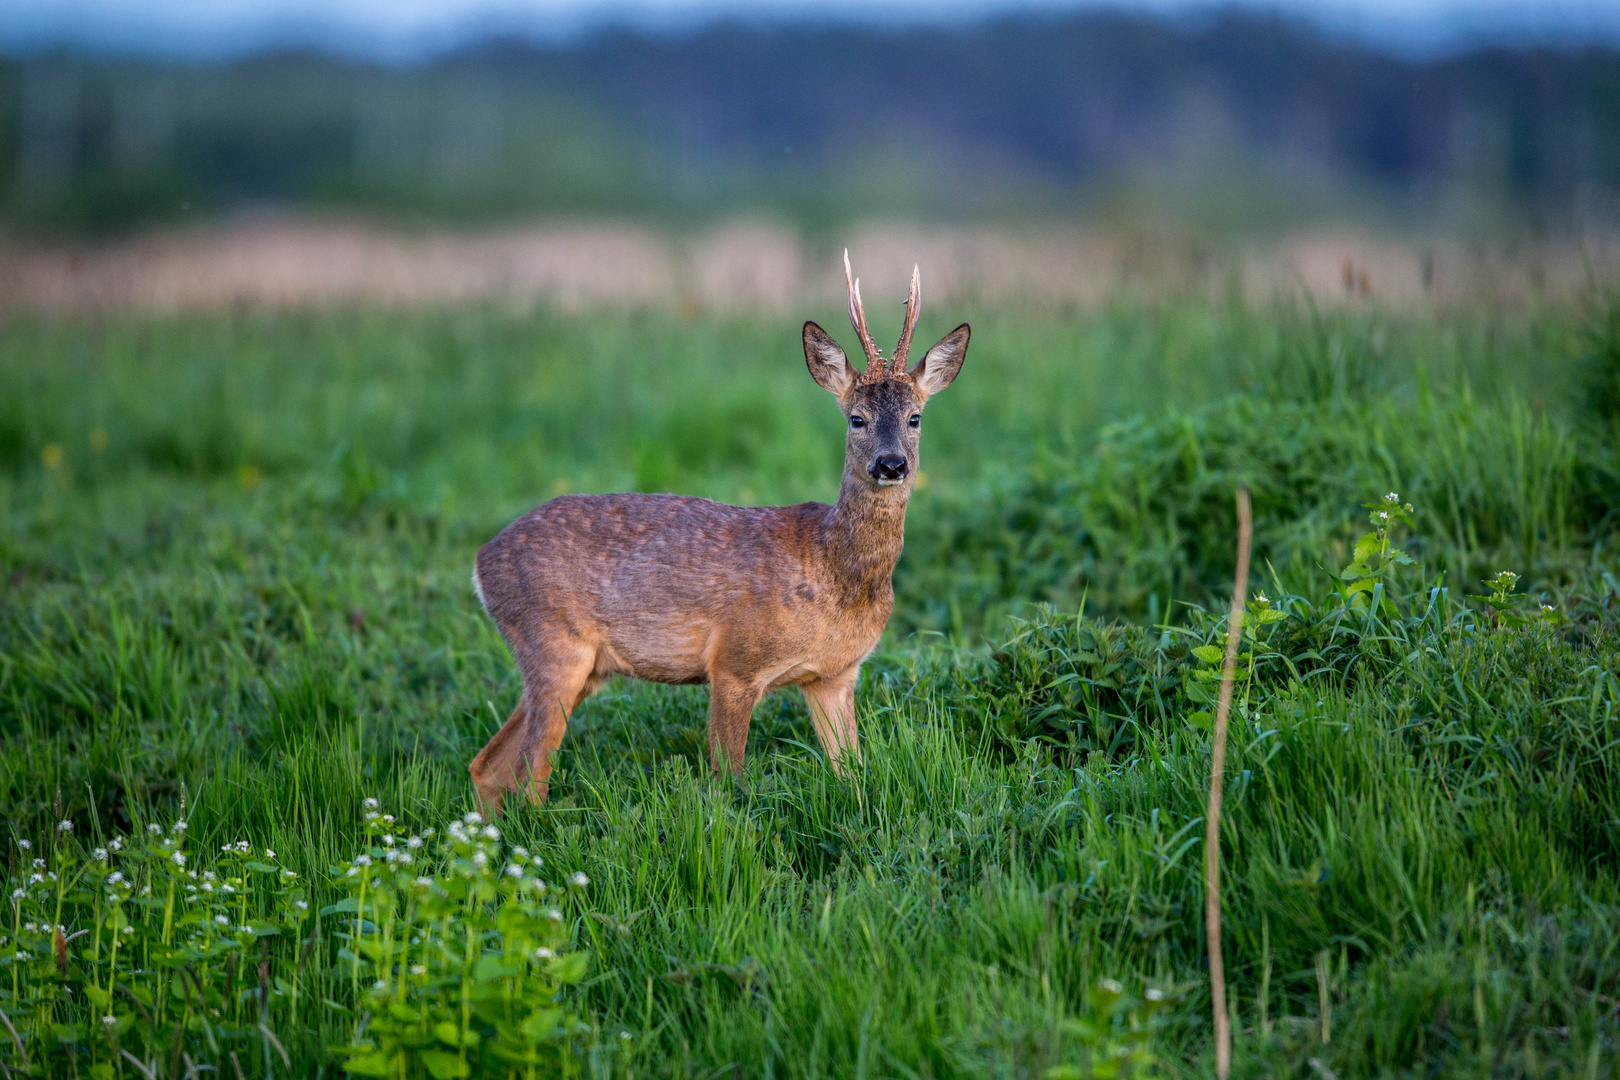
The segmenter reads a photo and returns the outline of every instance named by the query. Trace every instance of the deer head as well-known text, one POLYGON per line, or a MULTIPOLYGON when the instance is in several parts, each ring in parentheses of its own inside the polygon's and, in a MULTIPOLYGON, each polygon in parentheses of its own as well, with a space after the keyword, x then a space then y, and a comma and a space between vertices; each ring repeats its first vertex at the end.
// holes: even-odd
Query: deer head
POLYGON ((886 361, 867 328, 858 279, 852 276, 847 249, 844 256, 849 315, 866 357, 863 371, 854 370, 842 348, 815 322, 806 322, 802 331, 807 367, 817 383, 837 397, 848 422, 845 479, 862 478, 874 488, 900 488, 909 493, 918 469, 921 416, 927 399, 950 384, 961 369, 971 334, 965 322, 939 341, 909 371, 906 366, 920 307, 920 274, 914 266, 903 327, 892 360, 886 361))

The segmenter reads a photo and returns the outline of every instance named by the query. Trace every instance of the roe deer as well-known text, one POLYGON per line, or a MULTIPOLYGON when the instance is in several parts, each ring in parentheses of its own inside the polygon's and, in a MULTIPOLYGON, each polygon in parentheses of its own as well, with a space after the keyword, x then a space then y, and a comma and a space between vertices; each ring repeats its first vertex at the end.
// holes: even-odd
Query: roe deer
POLYGON ((901 336, 891 361, 885 361, 868 331, 857 281, 844 253, 849 314, 866 357, 865 371, 855 370, 834 340, 812 321, 801 331, 806 363, 816 383, 836 395, 847 420, 846 460, 836 505, 741 508, 697 498, 660 494, 565 495, 546 503, 504 529, 478 552, 473 586, 522 668, 523 693, 510 718, 470 764, 471 777, 485 808, 499 814, 504 795, 525 786, 535 801, 546 799, 552 761, 572 710, 613 673, 669 684, 709 683, 711 765, 741 771, 752 708, 763 695, 789 684, 801 687, 821 746, 841 773, 846 755, 858 754, 854 691, 859 667, 877 643, 893 608, 892 574, 902 549, 904 513, 918 473, 920 424, 925 401, 956 379, 971 336, 967 323, 948 334, 908 371, 906 365, 920 304, 919 274, 914 268, 901 336))

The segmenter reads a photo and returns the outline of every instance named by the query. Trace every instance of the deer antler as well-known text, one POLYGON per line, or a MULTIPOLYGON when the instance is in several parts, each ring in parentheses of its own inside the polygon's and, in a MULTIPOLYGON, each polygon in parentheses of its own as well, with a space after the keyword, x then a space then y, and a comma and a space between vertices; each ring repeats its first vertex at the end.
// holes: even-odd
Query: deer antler
POLYGON ((890 365, 891 372, 896 375, 904 374, 914 331, 917 321, 920 308, 920 268, 914 265, 906 307, 906 313, 903 328, 890 365))
POLYGON ((884 365, 881 350, 877 347, 869 332, 867 327, 857 279, 853 278, 847 248, 844 253, 849 315, 853 326, 857 331, 867 362, 867 374, 872 377, 882 376, 884 365))

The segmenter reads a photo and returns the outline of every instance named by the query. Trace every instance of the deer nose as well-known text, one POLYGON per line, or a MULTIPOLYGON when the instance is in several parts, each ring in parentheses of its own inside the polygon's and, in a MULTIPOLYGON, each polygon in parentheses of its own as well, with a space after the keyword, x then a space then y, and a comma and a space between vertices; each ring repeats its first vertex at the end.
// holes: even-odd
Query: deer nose
POLYGON ((909 463, 903 455, 886 454, 878 457, 873 464, 870 471, 872 476, 880 481, 897 481, 905 478, 909 470, 909 463))

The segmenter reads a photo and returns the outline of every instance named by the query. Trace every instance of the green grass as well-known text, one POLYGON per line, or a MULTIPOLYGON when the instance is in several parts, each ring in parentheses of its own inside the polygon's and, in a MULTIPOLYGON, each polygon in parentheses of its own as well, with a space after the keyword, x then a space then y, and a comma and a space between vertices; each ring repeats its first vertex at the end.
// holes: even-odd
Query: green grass
MULTIPOLYGON (((717 783, 704 768, 705 691, 615 683, 579 710, 562 750, 551 804, 502 824, 558 880, 579 869, 593 882, 569 907, 569 938, 591 967, 562 999, 587 1025, 572 1060, 585 1075, 1024 1076, 1091 1060, 1086 1025, 1130 1027, 1099 981, 1117 979, 1142 1023, 1146 990, 1168 995, 1146 1037, 1173 1076, 1211 1072, 1199 840, 1209 758, 1194 645, 1215 641, 1231 562, 1233 485, 1255 489, 1258 582, 1288 615, 1257 646, 1230 748, 1223 893, 1238 1075, 1612 1075, 1620 1054, 1620 676, 1617 441, 1606 405, 1587 396, 1597 323, 1563 310, 1422 320, 1240 309, 1190 300, 1065 315, 968 311, 976 336, 961 380, 930 407, 894 622, 858 696, 866 763, 850 781, 826 768, 796 697, 771 698, 757 709, 745 777, 717 783), (1419 508, 1392 610, 1344 610, 1325 571, 1348 563, 1365 501, 1393 489, 1419 508), (1563 613, 1559 624, 1497 627, 1479 600, 1481 577, 1505 567, 1563 613)), ((0 788, 14 837, 45 846, 60 814, 87 844, 186 813, 197 868, 229 841, 274 849, 320 908, 345 896, 340 869, 370 845, 361 800, 375 796, 409 829, 442 828, 471 805, 464 766, 517 696, 516 670, 467 585, 473 551, 509 519, 559 490, 667 489, 757 503, 831 497, 841 463, 839 414, 805 374, 792 320, 685 321, 658 313, 579 317, 478 310, 11 322, 0 337, 0 788)), ((301 936, 283 931, 261 946, 275 978, 308 981, 299 1011, 277 995, 267 1016, 295 1067, 285 1067, 250 1024, 181 1033, 196 1061, 261 1074, 335 1072, 360 1020, 339 912, 300 965, 301 936)), ((118 1063, 90 1025, 54 1050, 61 1072, 118 1063)), ((76 943, 52 1015, 68 1025, 93 963, 76 943)), ((0 1004, 33 1041, 43 1014, 12 995, 0 942, 0 1004)), ((0 1033, 0 1063, 21 1062, 0 1033)))

